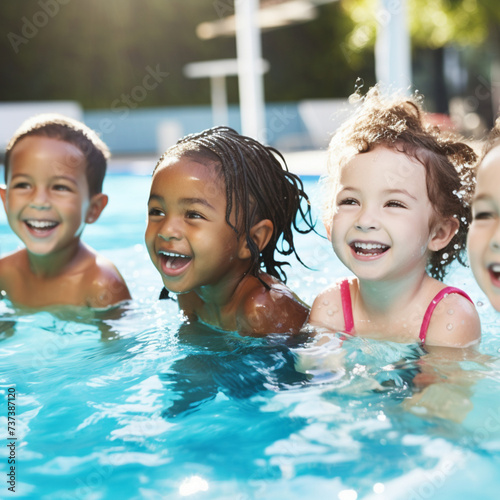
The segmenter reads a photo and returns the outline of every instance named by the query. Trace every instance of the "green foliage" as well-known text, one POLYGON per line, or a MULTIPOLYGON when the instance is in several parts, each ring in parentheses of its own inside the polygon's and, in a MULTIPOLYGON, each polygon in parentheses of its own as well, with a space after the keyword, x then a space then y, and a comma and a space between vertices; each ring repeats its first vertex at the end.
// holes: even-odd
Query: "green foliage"
MULTIPOLYGON (((233 13, 233 0, 2 0, 0 4, 0 56, 2 71, 0 78, 0 99, 5 101, 59 99, 77 100, 86 108, 109 108, 127 100, 135 107, 208 104, 210 100, 210 87, 208 79, 187 79, 182 70, 188 62, 236 57, 235 37, 201 40, 196 35, 196 26, 203 21, 212 21, 233 13), (153 89, 140 93, 149 68, 159 68, 167 76, 153 89), (129 98, 134 91, 136 100, 129 98)), ((351 50, 343 41, 354 25, 337 1, 319 8, 319 17, 313 21, 264 33, 262 37, 263 57, 271 62, 271 70, 265 77, 265 96, 268 101, 293 100, 310 98, 347 96, 352 92, 356 78, 373 79, 373 54, 351 50)), ((237 78, 228 78, 229 100, 236 103, 238 98, 237 78)))
POLYGON ((2 100, 75 99, 88 108, 109 107, 113 102, 142 85, 149 68, 158 68, 169 75, 153 90, 149 91, 137 105, 143 106, 206 103, 209 99, 209 86, 207 81, 187 79, 182 73, 185 63, 205 59, 234 57, 234 40, 225 39, 203 42, 196 37, 195 28, 201 20, 217 17, 211 3, 198 0, 72 0, 59 4, 58 0, 8 0, 0 3, 0 57, 2 61, 2 100), (50 4, 60 7, 55 15, 46 14, 41 6, 50 4))
MULTIPOLYGON (((485 42, 491 33, 499 28, 500 22, 500 11, 497 0, 406 0, 410 31, 414 47, 435 48, 443 47, 449 44, 477 46, 485 42)), ((343 0, 342 5, 346 12, 353 22, 353 27, 347 37, 346 42, 351 51, 359 51, 373 46, 377 30, 393 12, 401 8, 401 0, 391 0, 387 1, 384 8, 380 8, 381 0, 343 0)))
POLYGON ((346 97, 354 91, 355 82, 358 77, 369 83, 374 83, 374 57, 370 52, 351 51, 344 41, 353 24, 343 11, 338 2, 320 7, 317 19, 313 21, 264 33, 262 39, 264 57, 271 63, 271 69, 266 78, 266 98, 274 100, 294 100, 312 98, 346 97))

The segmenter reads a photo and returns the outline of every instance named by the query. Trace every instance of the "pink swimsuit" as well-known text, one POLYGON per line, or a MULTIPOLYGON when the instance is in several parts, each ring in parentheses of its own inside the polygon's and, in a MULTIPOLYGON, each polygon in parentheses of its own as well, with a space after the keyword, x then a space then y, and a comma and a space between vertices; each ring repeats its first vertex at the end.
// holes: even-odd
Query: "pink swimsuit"
MULTIPOLYGON (((472 302, 471 298, 463 291, 454 287, 446 287, 437 293, 429 305, 424 315, 420 331, 419 338, 424 345, 429 324, 434 310, 439 302, 447 295, 451 293, 456 293, 462 295, 471 302, 472 302)), ((353 334, 354 332, 354 322, 352 312, 352 305, 350 293, 349 282, 346 278, 340 284, 341 299, 345 325, 344 333, 353 334)))

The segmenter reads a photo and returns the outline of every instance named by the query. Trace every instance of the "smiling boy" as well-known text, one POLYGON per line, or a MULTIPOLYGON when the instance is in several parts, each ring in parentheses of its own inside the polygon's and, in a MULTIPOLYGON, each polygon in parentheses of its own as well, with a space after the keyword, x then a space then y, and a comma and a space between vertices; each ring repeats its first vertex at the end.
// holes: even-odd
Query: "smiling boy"
POLYGON ((0 288, 14 304, 32 307, 44 307, 52 305, 70 305, 103 308, 131 298, 128 288, 115 266, 81 241, 81 235, 86 224, 95 222, 108 202, 108 197, 101 192, 109 150, 93 131, 81 123, 59 115, 38 115, 26 121, 17 131, 7 146, 5 157, 5 186, 0 192, 10 226, 26 247, 0 260, 0 288))

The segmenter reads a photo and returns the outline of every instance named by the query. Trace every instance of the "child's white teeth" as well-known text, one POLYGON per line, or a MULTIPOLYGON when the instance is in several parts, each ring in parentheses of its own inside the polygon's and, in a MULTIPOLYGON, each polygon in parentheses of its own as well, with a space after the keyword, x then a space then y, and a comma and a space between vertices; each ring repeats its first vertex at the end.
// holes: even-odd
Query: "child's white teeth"
POLYGON ((53 221, 39 220, 26 220, 26 223, 30 226, 36 229, 45 229, 55 227, 58 223, 53 221))
POLYGON ((174 257, 189 258, 189 256, 183 254, 172 252, 163 251, 159 251, 159 253, 166 256, 167 257, 174 257))
POLYGON ((376 249, 380 249, 385 248, 385 245, 378 244, 368 243, 355 242, 354 245, 355 247, 367 250, 376 249))
POLYGON ((500 273, 500 264, 495 264, 491 266, 491 268, 492 272, 496 273, 500 273))

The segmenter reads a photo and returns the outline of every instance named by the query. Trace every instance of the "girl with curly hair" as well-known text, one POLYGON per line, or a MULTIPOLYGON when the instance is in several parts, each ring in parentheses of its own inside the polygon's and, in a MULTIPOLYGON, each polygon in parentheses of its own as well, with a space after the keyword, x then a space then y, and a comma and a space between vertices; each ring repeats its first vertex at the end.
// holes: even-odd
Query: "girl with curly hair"
POLYGON ((355 277, 341 280, 326 289, 314 300, 309 319, 310 324, 355 335, 405 342, 419 341, 432 346, 464 347, 478 343, 480 338, 480 324, 477 312, 469 297, 460 289, 447 286, 442 282, 448 267, 455 259, 464 264, 465 241, 470 215, 469 199, 474 181, 472 166, 477 158, 469 146, 427 125, 422 107, 418 99, 403 97, 384 97, 375 86, 361 99, 353 116, 344 123, 333 137, 329 147, 329 172, 324 181, 327 198, 324 221, 334 252, 355 277))

